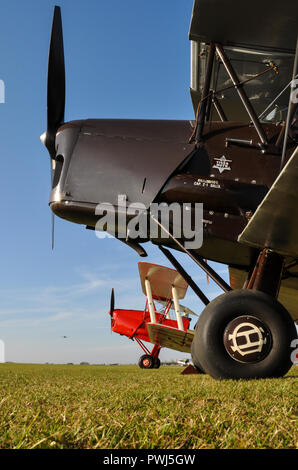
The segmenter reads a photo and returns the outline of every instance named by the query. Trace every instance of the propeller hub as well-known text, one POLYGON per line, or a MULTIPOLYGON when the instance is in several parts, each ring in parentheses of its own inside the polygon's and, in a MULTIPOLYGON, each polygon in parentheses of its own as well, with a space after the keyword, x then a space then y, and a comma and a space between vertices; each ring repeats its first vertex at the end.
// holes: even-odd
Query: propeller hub
POLYGON ((40 135, 40 139, 43 145, 46 146, 46 141, 47 135, 46 131, 40 135))

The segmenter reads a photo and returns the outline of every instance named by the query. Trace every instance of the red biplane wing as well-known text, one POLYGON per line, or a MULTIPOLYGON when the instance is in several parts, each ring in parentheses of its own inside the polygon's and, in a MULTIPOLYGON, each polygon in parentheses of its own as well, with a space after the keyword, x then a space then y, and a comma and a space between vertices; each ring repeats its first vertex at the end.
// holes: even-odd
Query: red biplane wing
POLYGON ((176 328, 171 327, 158 324, 148 323, 146 324, 149 336, 151 342, 160 346, 176 350, 183 352, 190 353, 191 349, 191 345, 193 340, 194 335, 194 331, 190 330, 182 331, 176 328))
POLYGON ((139 262, 138 264, 140 276, 141 283, 143 292, 146 296, 145 279, 149 280, 151 286, 152 294, 153 299, 162 300, 167 300, 172 298, 172 286, 176 287, 179 300, 180 299, 184 299, 188 286, 188 284, 176 270, 162 266, 145 262, 139 262))

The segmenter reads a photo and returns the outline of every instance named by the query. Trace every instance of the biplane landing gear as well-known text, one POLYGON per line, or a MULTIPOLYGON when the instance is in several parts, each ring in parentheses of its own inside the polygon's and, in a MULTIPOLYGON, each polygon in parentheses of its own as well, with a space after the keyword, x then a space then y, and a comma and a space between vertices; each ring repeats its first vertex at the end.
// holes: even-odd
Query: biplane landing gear
POLYGON ((160 367, 161 363, 160 364, 160 360, 158 357, 154 358, 153 356, 149 355, 144 355, 140 357, 138 364, 140 367, 141 368, 148 369, 152 369, 152 368, 156 369, 160 367))
POLYGON ((159 358, 157 357, 152 356, 151 354, 145 354, 140 357, 138 364, 141 367, 139 368, 149 369, 153 369, 151 368, 157 369, 160 367, 161 363, 159 358))
POLYGON ((161 348, 161 347, 156 344, 154 346, 150 354, 149 350, 143 345, 143 344, 140 340, 136 338, 138 344, 142 347, 143 351, 148 353, 141 356, 138 362, 139 367, 145 369, 155 369, 159 368, 161 364, 160 360, 158 356, 160 352, 161 348))
POLYGON ((146 354, 140 357, 138 364, 140 368, 146 369, 150 369, 154 368, 155 360, 156 359, 151 356, 152 355, 146 354))
POLYGON ((158 357, 154 359, 154 363, 153 368, 157 369, 158 368, 160 367, 161 363, 159 358, 158 357))
POLYGON ((292 367, 290 342, 297 337, 296 329, 293 321, 286 309, 274 298, 264 292, 241 289, 228 292, 214 299, 203 311, 197 323, 192 348, 192 359, 195 366, 201 368, 215 379, 245 379, 279 377, 283 376, 292 367))

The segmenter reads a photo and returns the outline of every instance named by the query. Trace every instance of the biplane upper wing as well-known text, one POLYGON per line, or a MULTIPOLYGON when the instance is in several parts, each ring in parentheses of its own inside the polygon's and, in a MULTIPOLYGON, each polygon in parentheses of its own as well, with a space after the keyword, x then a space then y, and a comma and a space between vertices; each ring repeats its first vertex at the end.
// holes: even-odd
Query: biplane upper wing
POLYGON ((211 41, 220 43, 224 46, 235 46, 258 50, 265 49, 275 51, 294 53, 297 36, 297 5, 295 1, 291 0, 250 0, 246 4, 232 0, 195 0, 194 3, 190 28, 189 36, 191 40, 202 41, 207 43, 211 41))
MULTIPOLYGON (((279 75, 271 71, 245 84, 245 90, 257 113, 261 113, 266 107, 288 83, 293 66, 298 26, 298 18, 296 1, 290 0, 251 0, 245 4, 231 0, 195 0, 194 3, 189 34, 191 42, 191 96, 195 112, 201 97, 201 93, 205 80, 206 58, 206 44, 213 42, 222 44, 240 80, 244 81, 265 70, 267 64, 273 62, 278 66, 279 75)), ((217 98, 222 101, 224 110, 229 120, 242 121, 248 121, 247 115, 234 90, 225 90, 231 83, 222 64, 218 62, 213 71, 213 76, 211 80, 211 88, 216 90, 225 89, 223 93, 218 94, 217 98)), ((288 97, 285 92, 277 103, 281 108, 288 105, 288 97)), ((211 118, 218 119, 215 110, 211 118)))
POLYGON ((243 231, 238 237, 238 241, 260 249, 265 248, 271 249, 285 256, 291 256, 298 259, 298 194, 297 190, 298 172, 298 147, 297 147, 265 197, 243 231))
POLYGON ((150 282, 152 294, 153 299, 162 300, 167 300, 172 298, 172 286, 175 286, 177 291, 178 297, 180 299, 184 298, 188 287, 187 283, 177 271, 173 269, 146 262, 139 262, 138 265, 140 277, 143 292, 146 296, 145 279, 148 279, 150 282))
POLYGON ((191 349, 191 345, 193 340, 194 335, 194 331, 190 330, 182 331, 178 329, 163 325, 151 323, 146 324, 149 336, 151 342, 160 346, 176 350, 183 352, 190 353, 191 349))

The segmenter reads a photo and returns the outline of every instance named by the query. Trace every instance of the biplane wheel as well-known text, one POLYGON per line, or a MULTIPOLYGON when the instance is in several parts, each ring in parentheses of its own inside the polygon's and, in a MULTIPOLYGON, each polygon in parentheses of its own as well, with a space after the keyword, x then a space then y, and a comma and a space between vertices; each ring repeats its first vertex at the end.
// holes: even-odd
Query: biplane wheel
POLYGON ((194 367, 196 368, 197 372, 201 374, 205 374, 205 372, 202 367, 198 360, 195 346, 196 346, 197 343, 194 341, 193 340, 191 347, 191 352, 192 358, 195 357, 196 357, 196 363, 193 362, 194 367))
POLYGON ((150 355, 149 355, 145 354, 147 355, 142 355, 139 360, 138 364, 140 367, 141 368, 146 369, 150 369, 154 367, 154 358, 150 355))
POLYGON ((292 365, 290 345, 293 339, 297 338, 297 333, 295 325, 291 317, 287 311, 277 300, 262 292, 242 289, 228 292, 211 301, 200 315, 194 337, 192 351, 193 364, 202 367, 204 371, 216 379, 245 379, 279 377, 284 376, 292 365))
POLYGON ((156 369, 160 367, 161 363, 159 358, 157 357, 153 359, 155 360, 154 361, 153 368, 157 368, 156 369))

